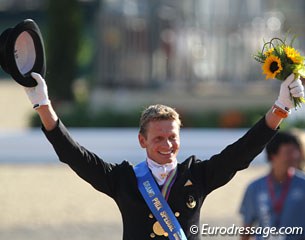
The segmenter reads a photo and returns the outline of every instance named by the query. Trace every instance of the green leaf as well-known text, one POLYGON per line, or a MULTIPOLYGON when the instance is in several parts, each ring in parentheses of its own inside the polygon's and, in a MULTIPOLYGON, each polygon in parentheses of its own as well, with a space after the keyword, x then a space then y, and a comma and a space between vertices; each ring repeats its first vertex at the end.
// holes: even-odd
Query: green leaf
POLYGON ((297 74, 303 77, 305 77, 305 67, 303 65, 299 64, 297 65, 295 65, 295 67, 293 71, 293 73, 297 74))

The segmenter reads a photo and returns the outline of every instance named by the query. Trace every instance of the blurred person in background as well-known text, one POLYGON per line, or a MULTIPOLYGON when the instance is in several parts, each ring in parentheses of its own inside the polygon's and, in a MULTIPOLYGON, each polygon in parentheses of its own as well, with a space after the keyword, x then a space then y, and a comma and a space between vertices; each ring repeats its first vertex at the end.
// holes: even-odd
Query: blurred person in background
POLYGON ((297 137, 301 146, 301 152, 302 156, 299 167, 300 170, 305 171, 305 133, 303 129, 298 128, 294 128, 290 130, 291 133, 297 137))
POLYGON ((294 106, 291 96, 298 97, 304 96, 304 89, 299 79, 295 80, 293 75, 289 76, 281 85, 278 98, 267 113, 243 136, 207 161, 203 161, 192 156, 178 164, 177 156, 180 148, 180 132, 181 122, 178 114, 173 108, 159 104, 150 106, 144 110, 141 116, 138 138, 141 147, 146 150, 147 157, 139 164, 135 166, 126 161, 116 164, 108 163, 98 156, 75 141, 70 134, 53 109, 48 96, 47 86, 44 79, 38 74, 32 72, 32 76, 38 83, 37 87, 25 88, 27 94, 42 122, 42 130, 52 145, 61 161, 67 164, 83 179, 89 183, 97 190, 106 194, 114 199, 121 212, 123 224, 123 240, 164 239, 184 239, 197 240, 201 239, 200 231, 195 232, 190 228, 195 225, 199 228, 200 210, 206 196, 215 189, 220 187, 230 181, 237 171, 247 168, 253 159, 264 149, 266 145, 276 134, 279 126, 283 119, 289 116, 290 110, 294 106))
MULTIPOLYGON (((243 223, 245 227, 250 227, 255 226, 257 230, 264 228, 266 232, 270 227, 274 227, 279 231, 280 229, 290 231, 292 227, 300 227, 299 232, 294 234, 287 233, 275 234, 269 238, 263 235, 257 234, 255 239, 277 239, 298 240, 305 239, 305 174, 300 170, 300 165, 303 160, 302 146, 295 134, 288 132, 279 132, 266 146, 267 159, 270 164, 270 172, 265 176, 261 177, 254 181, 247 187, 240 209, 243 219, 243 223)), ((244 234, 240 239, 246 240, 251 238, 251 234, 244 234)))

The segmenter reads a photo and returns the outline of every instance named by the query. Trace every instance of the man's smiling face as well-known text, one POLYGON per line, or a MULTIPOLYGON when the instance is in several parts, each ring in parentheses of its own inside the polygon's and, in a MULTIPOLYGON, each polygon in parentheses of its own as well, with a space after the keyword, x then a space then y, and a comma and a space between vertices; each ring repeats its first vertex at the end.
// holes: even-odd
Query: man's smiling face
POLYGON ((139 140, 141 147, 146 149, 147 155, 149 158, 160 164, 170 163, 176 160, 177 155, 179 151, 180 145, 180 127, 176 120, 159 120, 157 121, 151 121, 148 123, 147 130, 145 136, 141 134, 138 135, 139 140))

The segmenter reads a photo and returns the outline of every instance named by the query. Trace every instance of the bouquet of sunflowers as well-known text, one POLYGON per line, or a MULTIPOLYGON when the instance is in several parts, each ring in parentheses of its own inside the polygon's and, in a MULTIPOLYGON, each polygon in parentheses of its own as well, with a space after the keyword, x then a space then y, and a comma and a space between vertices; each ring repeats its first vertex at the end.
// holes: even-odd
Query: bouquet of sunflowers
MULTIPOLYGON (((293 42, 295 38, 292 39, 290 44, 287 44, 286 41, 279 38, 272 38, 269 42, 265 42, 261 51, 258 52, 254 57, 255 60, 262 64, 262 68, 263 72, 266 76, 266 79, 277 79, 283 81, 291 74, 294 73, 295 79, 300 77, 305 77, 305 72, 304 59, 296 49, 292 47, 293 42)), ((293 98, 295 107, 300 107, 305 100, 302 96, 298 98, 293 98)))

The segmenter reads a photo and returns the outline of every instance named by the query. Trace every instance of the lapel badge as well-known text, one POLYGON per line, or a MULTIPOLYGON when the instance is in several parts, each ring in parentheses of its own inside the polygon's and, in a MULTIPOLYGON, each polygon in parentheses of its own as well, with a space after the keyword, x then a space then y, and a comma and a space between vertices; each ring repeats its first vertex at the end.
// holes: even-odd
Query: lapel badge
POLYGON ((184 185, 185 187, 188 186, 192 186, 193 185, 192 181, 188 179, 184 185))
POLYGON ((186 203, 187 207, 191 209, 195 208, 196 204, 196 201, 193 196, 189 195, 186 203))

